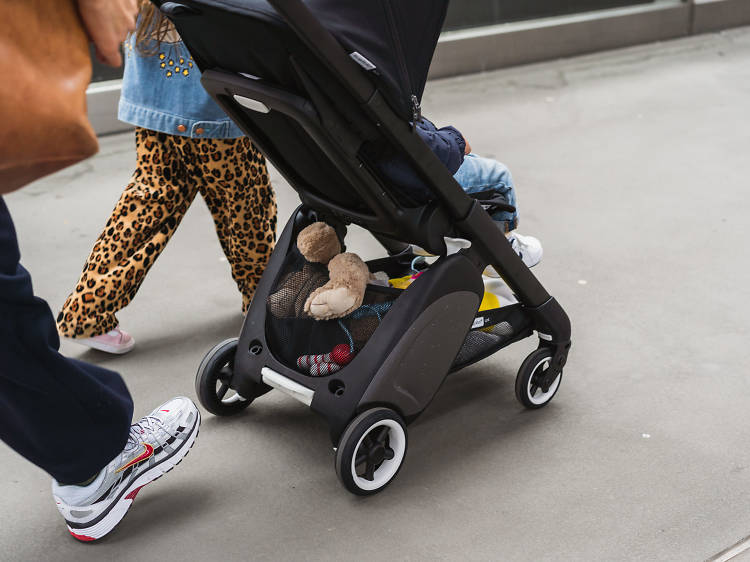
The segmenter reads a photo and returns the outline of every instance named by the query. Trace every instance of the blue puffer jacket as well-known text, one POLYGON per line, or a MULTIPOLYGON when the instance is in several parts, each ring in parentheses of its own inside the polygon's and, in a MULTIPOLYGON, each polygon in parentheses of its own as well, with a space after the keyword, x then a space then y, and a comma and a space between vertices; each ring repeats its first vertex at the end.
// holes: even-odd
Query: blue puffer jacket
MULTIPOLYGON (((455 174, 463 163, 466 143, 461 133, 452 126, 438 128, 430 121, 423 117, 416 125, 415 129, 417 133, 449 170, 451 174, 455 174)), ((377 166, 395 185, 402 192, 418 203, 425 203, 433 197, 424 182, 413 170, 402 156, 384 160, 378 159, 377 166)))

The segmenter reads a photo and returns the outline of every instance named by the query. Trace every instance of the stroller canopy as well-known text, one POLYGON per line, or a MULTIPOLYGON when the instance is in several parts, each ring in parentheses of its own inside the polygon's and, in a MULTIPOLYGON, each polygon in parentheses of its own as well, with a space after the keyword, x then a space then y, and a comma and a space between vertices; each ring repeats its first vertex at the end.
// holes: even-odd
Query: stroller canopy
MULTIPOLYGON (((362 67, 378 75, 385 84, 392 102, 403 115, 410 118, 415 110, 414 101, 421 101, 430 64, 445 17, 449 0, 304 0, 307 6, 320 21, 339 41, 362 67)), ((202 4, 216 7, 223 10, 263 19, 282 25, 282 19, 266 0, 201 0, 202 4)))

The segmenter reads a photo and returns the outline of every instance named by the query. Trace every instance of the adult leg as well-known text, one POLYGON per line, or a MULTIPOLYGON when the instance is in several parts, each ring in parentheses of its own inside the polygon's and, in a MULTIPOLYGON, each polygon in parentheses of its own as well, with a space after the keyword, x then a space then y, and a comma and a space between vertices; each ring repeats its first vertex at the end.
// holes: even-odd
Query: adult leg
POLYGON ((198 170, 195 175, 203 179, 200 190, 213 217, 219 241, 230 265, 233 277, 243 297, 243 312, 247 311, 263 272, 273 251, 276 235, 277 210, 275 194, 269 182, 265 159, 247 138, 233 139, 183 139, 187 161, 198 170))
POLYGON ((133 409, 132 401, 124 382, 116 373, 75 360, 68 359, 59 354, 59 341, 53 316, 46 302, 34 296, 30 276, 20 264, 20 256, 15 231, 5 202, 0 199, 0 438, 21 455, 63 483, 78 483, 90 478, 122 451, 128 437, 133 409))
POLYGON ((130 184, 126 187, 85 263, 81 276, 73 291, 65 302, 57 318, 58 330, 63 336, 71 338, 87 338, 103 334, 119 325, 115 313, 125 307, 135 296, 149 270, 163 250, 187 211, 197 192, 197 183, 190 178, 175 146, 176 137, 139 128, 136 131, 137 167, 130 184))
MULTIPOLYGON (((481 157, 474 154, 470 154, 465 157, 464 162, 454 176, 457 181, 467 193, 476 193, 492 189, 502 194, 510 205, 517 206, 517 200, 511 173, 505 165, 497 161, 481 157)), ((518 224, 518 212, 499 211, 493 214, 493 219, 501 224, 506 233, 516 229, 518 224)))

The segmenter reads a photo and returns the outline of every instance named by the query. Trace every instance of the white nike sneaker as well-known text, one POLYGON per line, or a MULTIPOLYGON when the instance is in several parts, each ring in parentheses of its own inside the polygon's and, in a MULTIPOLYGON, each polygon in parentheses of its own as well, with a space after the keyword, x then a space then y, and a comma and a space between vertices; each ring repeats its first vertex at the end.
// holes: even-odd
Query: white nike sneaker
MULTIPOLYGON (((519 256, 527 267, 531 268, 539 263, 542 259, 543 251, 540 241, 536 237, 522 235, 512 232, 507 238, 512 248, 519 256)), ((485 268, 483 275, 492 278, 499 278, 501 277, 494 267, 490 265, 485 268)))
POLYGON ((52 492, 58 508, 65 520, 72 536, 81 541, 92 541, 101 538, 110 532, 124 517, 141 488, 160 477, 173 468, 187 455, 199 432, 200 414, 193 402, 186 397, 177 397, 165 403, 131 426, 129 437, 124 450, 102 470, 93 482, 86 486, 63 486, 52 480, 52 492))
POLYGON ((512 231, 507 238, 515 252, 519 255, 526 266, 530 268, 536 265, 541 261, 543 254, 542 246, 539 240, 535 237, 522 235, 512 231))

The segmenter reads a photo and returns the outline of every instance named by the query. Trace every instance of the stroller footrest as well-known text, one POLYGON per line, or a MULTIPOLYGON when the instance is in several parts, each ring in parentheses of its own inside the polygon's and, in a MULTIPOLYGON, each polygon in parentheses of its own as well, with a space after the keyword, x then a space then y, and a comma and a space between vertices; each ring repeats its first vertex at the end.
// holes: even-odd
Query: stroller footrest
POLYGON ((267 367, 263 367, 261 374, 263 383, 279 390, 308 406, 313 402, 314 391, 298 383, 267 367))

